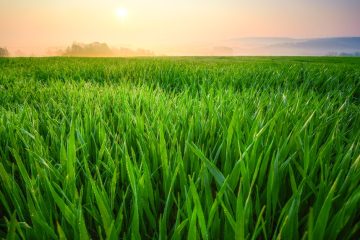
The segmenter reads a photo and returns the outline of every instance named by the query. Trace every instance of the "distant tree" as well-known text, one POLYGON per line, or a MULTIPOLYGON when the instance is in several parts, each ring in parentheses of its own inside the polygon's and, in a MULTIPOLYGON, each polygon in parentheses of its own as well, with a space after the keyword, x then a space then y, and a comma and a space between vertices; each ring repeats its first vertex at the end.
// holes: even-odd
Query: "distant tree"
POLYGON ((218 47, 214 47, 212 52, 211 55, 218 56, 232 56, 233 54, 233 49, 229 47, 223 46, 216 46, 218 47))
POLYGON ((103 43, 96 42, 88 44, 78 43, 73 43, 72 46, 68 47, 63 55, 68 56, 77 56, 90 57, 111 56, 113 55, 112 51, 106 43, 103 43))
POLYGON ((70 46, 66 48, 66 50, 62 53, 64 56, 68 56, 91 57, 111 57, 122 56, 126 57, 135 56, 153 56, 154 54, 153 52, 145 49, 140 49, 134 50, 127 48, 118 48, 120 49, 110 47, 105 43, 95 42, 87 44, 85 43, 74 43, 70 46))
POLYGON ((354 52, 350 53, 346 52, 342 52, 338 55, 341 56, 352 56, 356 57, 360 56, 360 52, 354 52))
POLYGON ((0 46, 0 57, 8 57, 9 56, 9 52, 8 52, 7 48, 1 48, 0 46))

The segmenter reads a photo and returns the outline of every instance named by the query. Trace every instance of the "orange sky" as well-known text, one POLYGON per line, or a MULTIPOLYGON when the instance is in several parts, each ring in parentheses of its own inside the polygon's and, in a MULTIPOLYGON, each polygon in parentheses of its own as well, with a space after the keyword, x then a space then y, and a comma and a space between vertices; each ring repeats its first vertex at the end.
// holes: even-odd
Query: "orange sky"
POLYGON ((115 1, 111 0, 64 0, 56 2, 52 0, 0 0, 0 46, 6 47, 13 52, 19 50, 25 54, 43 54, 49 48, 64 48, 74 42, 105 42, 114 47, 144 48, 152 50, 159 54, 181 54, 185 49, 189 52, 217 45, 229 39, 244 37, 291 37, 300 38, 346 36, 360 36, 360 0, 304 0, 300 1, 280 0, 144 0, 115 1), (118 8, 127 13, 121 17, 117 15, 118 8))

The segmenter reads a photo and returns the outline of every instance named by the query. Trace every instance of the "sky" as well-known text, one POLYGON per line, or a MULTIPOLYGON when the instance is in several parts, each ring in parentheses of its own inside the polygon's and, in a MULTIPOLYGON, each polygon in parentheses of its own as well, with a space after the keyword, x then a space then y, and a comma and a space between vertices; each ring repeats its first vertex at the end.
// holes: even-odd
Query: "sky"
POLYGON ((191 54, 206 48, 221 45, 224 41, 235 38, 264 37, 314 38, 323 37, 350 36, 360 36, 360 0, 227 0, 89 0, 0 0, 0 47, 7 47, 10 51, 25 54, 42 54, 50 49, 59 49, 70 45, 74 42, 90 43, 95 42, 105 42, 113 47, 143 48, 152 50, 159 54, 181 55, 185 51, 191 54))

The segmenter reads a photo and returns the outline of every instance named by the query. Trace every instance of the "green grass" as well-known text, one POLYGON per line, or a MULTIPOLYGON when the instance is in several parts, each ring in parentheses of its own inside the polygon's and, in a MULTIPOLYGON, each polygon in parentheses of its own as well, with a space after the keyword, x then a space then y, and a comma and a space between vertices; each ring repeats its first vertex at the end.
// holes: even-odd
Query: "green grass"
POLYGON ((17 239, 218 239, 354 239, 360 236, 360 58, 259 58, 156 58, 114 59, 44 58, 0 59, 0 238, 17 239))

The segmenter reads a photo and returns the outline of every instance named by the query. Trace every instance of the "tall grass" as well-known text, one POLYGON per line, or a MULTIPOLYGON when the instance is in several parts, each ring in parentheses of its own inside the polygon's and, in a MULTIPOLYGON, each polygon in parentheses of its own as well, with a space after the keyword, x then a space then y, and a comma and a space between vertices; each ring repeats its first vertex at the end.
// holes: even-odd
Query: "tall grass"
POLYGON ((16 239, 232 239, 354 239, 360 235, 360 67, 360 59, 324 58, 167 58, 143 59, 88 59, 62 58, 30 59, 0 59, 0 238, 16 239))

